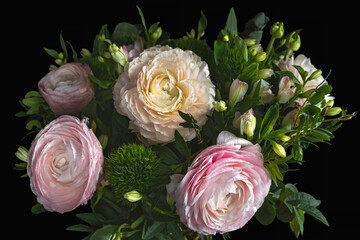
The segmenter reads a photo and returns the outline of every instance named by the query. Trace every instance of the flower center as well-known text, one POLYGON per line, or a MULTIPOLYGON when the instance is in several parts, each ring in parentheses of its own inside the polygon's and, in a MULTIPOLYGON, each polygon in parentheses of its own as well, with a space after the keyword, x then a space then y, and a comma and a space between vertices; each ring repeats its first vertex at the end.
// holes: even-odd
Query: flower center
POLYGON ((151 98, 153 103, 157 106, 163 108, 171 108, 175 107, 176 109, 176 105, 181 101, 181 93, 180 89, 175 85, 176 81, 172 77, 167 74, 160 74, 153 79, 149 87, 149 94, 151 98))

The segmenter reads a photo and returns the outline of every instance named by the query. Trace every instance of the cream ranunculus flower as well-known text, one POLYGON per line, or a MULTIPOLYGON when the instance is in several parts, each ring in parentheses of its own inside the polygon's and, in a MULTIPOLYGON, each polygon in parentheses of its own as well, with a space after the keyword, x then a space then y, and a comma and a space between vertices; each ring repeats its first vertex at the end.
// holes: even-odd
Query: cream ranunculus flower
POLYGON ((136 58, 125 66, 124 72, 120 75, 113 89, 114 101, 115 107, 119 114, 127 116, 130 120, 129 128, 140 134, 140 139, 144 142, 149 144, 166 143, 173 141, 175 129, 179 131, 186 141, 193 139, 196 135, 193 129, 184 128, 179 125, 184 120, 178 115, 178 110, 192 114, 197 121, 199 126, 203 126, 208 118, 205 116, 211 112, 215 94, 215 87, 210 80, 208 65, 192 52, 188 50, 184 51, 178 48, 173 49, 168 46, 156 46, 145 50, 136 58))

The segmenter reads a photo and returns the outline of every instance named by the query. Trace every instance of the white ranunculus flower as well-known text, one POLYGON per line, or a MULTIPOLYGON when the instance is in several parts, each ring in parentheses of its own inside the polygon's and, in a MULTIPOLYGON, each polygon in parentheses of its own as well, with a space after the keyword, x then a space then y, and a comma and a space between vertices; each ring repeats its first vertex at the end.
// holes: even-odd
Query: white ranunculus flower
POLYGON ((173 49, 168 46, 157 46, 145 50, 136 58, 125 66, 124 72, 120 75, 113 89, 114 101, 115 107, 119 114, 127 116, 130 120, 129 128, 140 134, 140 139, 144 142, 150 144, 162 144, 170 142, 174 140, 174 133, 177 129, 186 141, 193 139, 196 135, 193 129, 184 128, 179 125, 184 120, 178 115, 178 110, 192 114, 197 121, 199 126, 203 126, 207 119, 206 115, 210 113, 213 107, 212 105, 215 95, 215 87, 210 80, 208 66, 207 64, 191 51, 184 51, 178 48, 173 49))

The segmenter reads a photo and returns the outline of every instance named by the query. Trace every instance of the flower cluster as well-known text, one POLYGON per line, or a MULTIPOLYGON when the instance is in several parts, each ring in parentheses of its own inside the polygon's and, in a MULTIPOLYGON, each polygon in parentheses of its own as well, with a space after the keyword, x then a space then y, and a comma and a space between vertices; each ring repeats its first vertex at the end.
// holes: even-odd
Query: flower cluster
POLYGON ((156 22, 147 28, 143 12, 138 8, 142 24, 119 23, 111 35, 105 24, 95 39, 92 50, 82 49, 79 56, 72 45, 68 45, 60 34, 61 52, 46 48, 46 52, 55 59, 55 65, 50 65, 50 72, 38 82, 38 91, 29 91, 20 102, 25 111, 19 112, 16 116, 28 118, 26 128, 37 133, 29 149, 21 146, 15 154, 21 162, 14 167, 19 170, 27 170, 32 190, 38 202, 32 209, 36 214, 43 211, 68 212, 89 201, 92 212, 80 216, 87 223, 70 226, 66 230, 88 232, 93 236, 105 236, 109 239, 129 238, 134 239, 192 239, 202 235, 224 234, 245 227, 247 222, 254 217, 263 225, 268 225, 276 218, 289 224, 296 237, 303 233, 305 213, 328 225, 326 218, 317 208, 321 202, 310 195, 297 189, 292 183, 284 183, 284 176, 292 165, 302 164, 305 149, 310 145, 330 141, 344 120, 351 119, 354 115, 339 107, 334 107, 334 97, 330 95, 332 88, 320 70, 314 67, 307 56, 297 53, 301 48, 300 29, 285 34, 285 23, 275 22, 267 31, 271 37, 266 46, 260 41, 269 20, 263 12, 248 21, 244 32, 239 32, 234 8, 230 10, 227 21, 211 48, 203 38, 207 24, 206 16, 201 12, 197 34, 194 29, 181 39, 170 39, 156 22), (68 52, 69 46, 72 52, 72 60, 68 52))

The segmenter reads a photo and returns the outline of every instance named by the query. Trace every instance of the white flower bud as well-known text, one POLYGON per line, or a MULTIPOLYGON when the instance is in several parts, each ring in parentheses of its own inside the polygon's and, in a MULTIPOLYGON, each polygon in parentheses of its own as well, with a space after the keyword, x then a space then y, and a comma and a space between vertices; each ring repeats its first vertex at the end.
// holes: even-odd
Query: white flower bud
POLYGON ((246 93, 248 89, 248 84, 245 82, 240 81, 239 79, 235 79, 232 83, 230 87, 229 98, 229 103, 230 107, 237 105, 235 104, 243 100, 244 96, 246 93))

